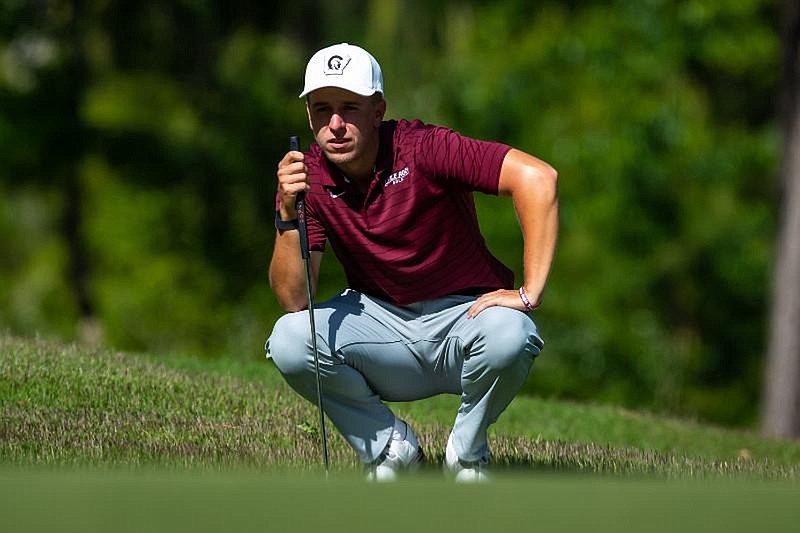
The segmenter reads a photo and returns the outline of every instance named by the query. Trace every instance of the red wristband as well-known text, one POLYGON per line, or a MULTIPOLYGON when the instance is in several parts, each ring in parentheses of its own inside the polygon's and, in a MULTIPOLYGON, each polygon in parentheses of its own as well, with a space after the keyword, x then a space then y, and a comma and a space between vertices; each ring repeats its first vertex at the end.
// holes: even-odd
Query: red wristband
POLYGON ((526 293, 524 286, 520 286, 519 291, 519 295, 522 302, 527 311, 532 311, 536 308, 531 302, 526 293))

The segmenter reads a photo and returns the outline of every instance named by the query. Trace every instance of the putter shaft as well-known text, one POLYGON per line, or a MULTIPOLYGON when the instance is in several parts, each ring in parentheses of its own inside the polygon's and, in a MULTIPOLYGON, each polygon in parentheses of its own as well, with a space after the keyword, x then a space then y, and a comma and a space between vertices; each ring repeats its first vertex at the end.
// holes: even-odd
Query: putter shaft
MULTIPOLYGON (((316 382, 317 402, 319 414, 319 422, 326 479, 329 471, 329 463, 327 439, 327 433, 325 423, 319 364, 319 358, 317 344, 313 302, 310 260, 310 254, 306 221, 305 202, 305 193, 298 193, 296 207, 298 218, 301 254, 304 263, 306 282, 308 309, 311 334, 311 339, 314 361, 316 382)), ((300 151, 299 137, 293 136, 289 138, 290 150, 300 151)))

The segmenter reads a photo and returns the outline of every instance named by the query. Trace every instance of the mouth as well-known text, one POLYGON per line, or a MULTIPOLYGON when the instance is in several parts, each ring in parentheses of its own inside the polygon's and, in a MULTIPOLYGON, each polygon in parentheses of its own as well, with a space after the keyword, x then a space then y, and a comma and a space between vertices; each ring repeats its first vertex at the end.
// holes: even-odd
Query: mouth
POLYGON ((335 151, 341 151, 345 150, 350 147, 352 141, 348 138, 343 138, 339 139, 335 137, 327 142, 328 147, 335 151))

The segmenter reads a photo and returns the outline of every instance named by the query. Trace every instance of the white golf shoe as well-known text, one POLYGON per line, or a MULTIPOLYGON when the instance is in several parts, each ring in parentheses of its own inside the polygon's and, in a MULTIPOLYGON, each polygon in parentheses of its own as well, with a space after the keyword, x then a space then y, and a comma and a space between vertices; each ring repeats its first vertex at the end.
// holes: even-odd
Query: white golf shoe
POLYGON ((380 482, 393 481, 397 479, 398 473, 405 471, 415 471, 424 460, 424 454, 411 427, 404 421, 396 417, 393 433, 383 453, 373 462, 365 466, 367 480, 380 482))
POLYGON ((452 443, 452 432, 447 443, 444 464, 444 469, 446 473, 454 478, 456 482, 465 483, 477 483, 491 481, 488 472, 488 458, 482 458, 476 461, 467 462, 459 459, 452 443))

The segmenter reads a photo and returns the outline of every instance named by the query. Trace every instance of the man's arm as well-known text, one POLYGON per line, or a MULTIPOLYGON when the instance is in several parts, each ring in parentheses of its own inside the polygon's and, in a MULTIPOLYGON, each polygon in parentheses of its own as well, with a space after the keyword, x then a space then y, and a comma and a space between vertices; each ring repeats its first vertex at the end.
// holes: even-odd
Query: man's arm
MULTIPOLYGON (((520 224, 524 241, 523 263, 524 267, 523 287, 534 307, 541 303, 543 291, 552 263, 557 239, 558 227, 557 173, 550 165, 530 155, 512 148, 507 154, 501 168, 498 191, 502 195, 511 196, 520 224)), ((514 290, 499 290, 480 296, 468 311, 470 318, 474 317, 484 309, 493 306, 502 306, 526 310, 518 292, 514 290)))
MULTIPOLYGON (((300 253, 299 236, 299 230, 290 230, 277 233, 273 254, 269 270, 269 276, 270 284, 280 305, 288 312, 295 312, 305 309, 308 304, 307 300, 304 264, 300 253)), ((317 283, 323 252, 311 251, 310 256, 311 277, 312 285, 312 296, 316 294, 317 283)))
MULTIPOLYGON (((269 281, 279 303, 284 309, 290 312, 300 311, 308 306, 305 278, 305 269, 300 250, 299 230, 278 230, 269 271, 269 281)), ((306 167, 303 162, 304 156, 301 152, 289 151, 278 165, 278 191, 280 198, 280 217, 285 221, 297 219, 296 204, 297 193, 308 191, 306 167)), ((312 297, 316 292, 317 282, 323 253, 311 251, 310 258, 312 297)))

